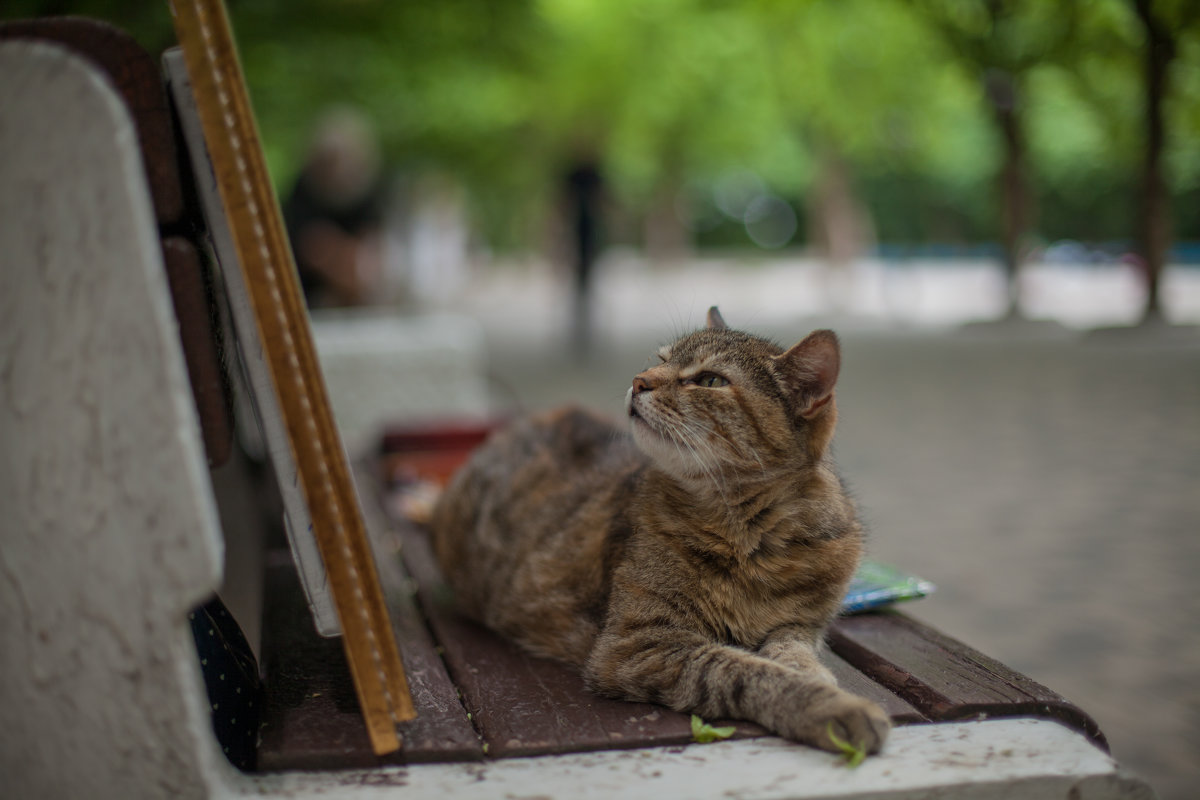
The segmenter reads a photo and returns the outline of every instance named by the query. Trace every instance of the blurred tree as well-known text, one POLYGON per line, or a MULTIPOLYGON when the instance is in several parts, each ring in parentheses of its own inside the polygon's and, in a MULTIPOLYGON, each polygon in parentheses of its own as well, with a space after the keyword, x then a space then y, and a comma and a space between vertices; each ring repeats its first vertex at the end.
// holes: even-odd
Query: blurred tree
POLYGON ((521 149, 518 142, 530 116, 528 37, 536 22, 528 2, 491 3, 486 0, 447 0, 437 3, 395 3, 371 0, 348 3, 335 0, 247 0, 229 4, 248 83, 274 177, 281 184, 289 183, 305 147, 312 119, 330 105, 349 104, 366 110, 378 126, 390 163, 444 169, 471 183, 504 185, 521 178, 506 166, 521 149))
POLYGON ((735 166, 772 173, 781 182, 787 182, 800 168, 795 151, 776 146, 782 125, 772 101, 769 69, 762 52, 756 21, 735 4, 680 0, 651 3, 623 0, 600 3, 571 0, 544 0, 539 5, 546 37, 537 43, 540 65, 538 132, 544 142, 542 153, 561 162, 581 152, 598 154, 619 201, 647 221, 647 241, 679 243, 683 236, 675 207, 678 194, 689 180, 709 181, 735 166))
MULTIPOLYGON (((272 175, 286 187, 299 167, 312 121, 329 105, 349 103, 367 110, 379 127, 389 163, 410 171, 440 171, 469 187, 477 223, 492 246, 523 247, 539 241, 567 165, 582 152, 592 154, 624 219, 646 220, 646 243, 686 241, 694 232, 681 228, 689 207, 728 242, 748 243, 746 230, 715 210, 714 189, 751 175, 763 191, 794 201, 811 198, 805 217, 827 223, 831 207, 857 208, 885 241, 988 240, 999 231, 1010 270, 1020 262, 1020 235, 1031 229, 1032 187, 1042 199, 1046 230, 1056 237, 1126 236, 1129 178, 1139 161, 1140 47, 1152 41, 1139 24, 1137 0, 836 0, 445 0, 439 4, 370 0, 228 0, 272 175), (999 175, 998 207, 986 208, 988 176, 999 175), (820 175, 834 176, 825 192, 812 191, 820 175)), ((1144 6, 1172 42, 1163 74, 1159 191, 1195 204, 1200 195, 1200 135, 1200 80, 1200 38, 1187 0, 1145 0, 1144 6)), ((0 17, 77 13, 110 19, 156 51, 173 40, 167 0, 8 0, 0 17)), ((1200 213, 1179 213, 1179 232, 1200 236, 1200 213)))
POLYGON ((1129 208, 1138 142, 1138 110, 1140 86, 1137 76, 1138 27, 1125 0, 1089 0, 1079 18, 1079 26, 1065 56, 1030 73, 1027 93, 1032 101, 1027 118, 1029 146, 1038 169, 1032 178, 1039 193, 1038 231, 1053 239, 1066 238, 1098 241, 1131 239, 1133 218, 1129 208))
POLYGON ((845 0, 841 2, 782 3, 766 1, 757 6, 762 39, 771 57, 770 71, 786 128, 782 135, 793 136, 812 162, 804 177, 813 242, 838 263, 860 254, 876 227, 873 217, 881 217, 884 233, 896 232, 891 216, 900 208, 926 205, 929 199, 904 191, 899 203, 869 214, 872 203, 859 197, 863 177, 875 185, 896 183, 911 175, 924 175, 943 188, 974 186, 992 167, 992 157, 977 109, 977 88, 960 73, 944 69, 951 53, 936 40, 932 42, 927 26, 904 3, 891 0, 845 0))
MULTIPOLYGON (((1200 183, 1200 34, 1200 5, 1159 0, 1091 0, 1085 7, 1073 52, 1057 72, 1067 93, 1053 93, 1060 113, 1049 119, 1050 103, 1042 102, 1044 145, 1057 140, 1046 166, 1059 172, 1058 180, 1073 183, 1076 195, 1092 199, 1091 219, 1107 229, 1109 238, 1118 238, 1113 231, 1132 237, 1147 288, 1145 320, 1161 317, 1160 279, 1170 251, 1173 199, 1194 196, 1200 183), (1096 198, 1106 183, 1119 187, 1119 193, 1098 209, 1096 198), (1091 117, 1090 130, 1082 122, 1091 117)), ((1195 237, 1200 219, 1192 202, 1192 214, 1179 220, 1182 230, 1195 237)), ((1078 231, 1086 216, 1077 209, 1067 218, 1078 231)))
POLYGON ((1042 3, 1035 0, 911 0, 912 7, 920 13, 945 43, 959 65, 982 83, 990 114, 1002 144, 1003 158, 998 178, 1001 251, 1010 286, 1009 316, 1018 314, 1018 286, 1016 278, 1023 259, 1022 248, 1033 215, 1025 121, 1028 104, 1026 91, 1030 73, 1037 67, 1063 58, 1068 52, 1077 23, 1079 2, 1042 3))
POLYGON ((1200 32, 1200 4, 1186 0, 1129 0, 1141 24, 1143 33, 1144 96, 1144 134, 1138 238, 1147 288, 1147 302, 1144 316, 1147 321, 1161 319, 1160 277, 1167 258, 1171 236, 1170 198, 1163 166, 1168 134, 1165 107, 1171 95, 1172 66, 1179 54, 1181 39, 1200 32))

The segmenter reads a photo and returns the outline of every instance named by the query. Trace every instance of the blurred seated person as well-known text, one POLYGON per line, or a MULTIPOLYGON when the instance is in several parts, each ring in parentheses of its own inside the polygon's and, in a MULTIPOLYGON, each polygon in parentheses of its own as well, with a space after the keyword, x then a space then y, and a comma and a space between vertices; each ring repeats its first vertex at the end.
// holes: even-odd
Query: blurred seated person
POLYGON ((284 199, 282 211, 306 301, 310 308, 344 307, 369 303, 382 285, 382 230, 384 206, 384 186, 379 145, 371 124, 355 110, 340 108, 325 113, 317 124, 306 160, 289 195, 284 199))

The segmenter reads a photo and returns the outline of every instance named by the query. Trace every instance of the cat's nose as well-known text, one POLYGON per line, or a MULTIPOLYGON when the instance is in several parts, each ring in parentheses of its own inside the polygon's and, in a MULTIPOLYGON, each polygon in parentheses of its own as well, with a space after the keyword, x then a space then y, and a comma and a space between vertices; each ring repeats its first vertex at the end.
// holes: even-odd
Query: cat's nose
POLYGON ((643 371, 635 376, 632 383, 632 395, 635 396, 643 392, 653 390, 665 384, 671 377, 664 364, 643 371))

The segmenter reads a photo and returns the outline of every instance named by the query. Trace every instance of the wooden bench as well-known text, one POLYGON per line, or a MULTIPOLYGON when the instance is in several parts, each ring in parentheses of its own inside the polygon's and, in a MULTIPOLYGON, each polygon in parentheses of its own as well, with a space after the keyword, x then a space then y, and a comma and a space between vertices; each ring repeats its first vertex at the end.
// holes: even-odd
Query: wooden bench
MULTIPOLYGON (((399 517, 386 518, 378 470, 359 470, 360 493, 369 506, 386 586, 393 587, 388 599, 420 715, 401 727, 405 748, 390 758, 377 759, 370 750, 337 643, 317 637, 306 617, 305 601, 286 550, 269 559, 268 593, 275 601, 264 622, 264 658, 268 696, 258 768, 265 770, 315 769, 438 761, 465 761, 691 743, 690 717, 659 706, 610 700, 589 693, 576 673, 554 662, 530 656, 511 643, 458 614, 432 555, 425 531, 399 517)), ((879 703, 898 725, 1020 717, 1052 719, 1076 730, 1101 749, 1108 746, 1094 719, 1058 694, 977 651, 900 612, 888 610, 839 618, 830 630, 824 660, 844 687, 879 703)), ((735 739, 766 736, 757 725, 740 721, 718 721, 736 726, 735 739)))

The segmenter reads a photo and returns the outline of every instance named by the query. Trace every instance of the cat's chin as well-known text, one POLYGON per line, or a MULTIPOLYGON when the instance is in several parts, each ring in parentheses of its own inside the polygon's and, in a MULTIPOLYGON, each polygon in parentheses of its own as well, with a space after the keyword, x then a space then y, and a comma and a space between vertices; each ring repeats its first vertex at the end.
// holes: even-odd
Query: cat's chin
POLYGON ((654 467, 664 473, 685 483, 701 477, 703 473, 676 443, 658 432, 644 418, 631 411, 630 416, 630 428, 633 440, 638 449, 649 458, 654 467))
POLYGON ((671 454, 669 442, 660 434, 641 416, 631 409, 630 414, 630 432, 635 443, 640 450, 654 461, 658 462, 662 456, 671 454))

